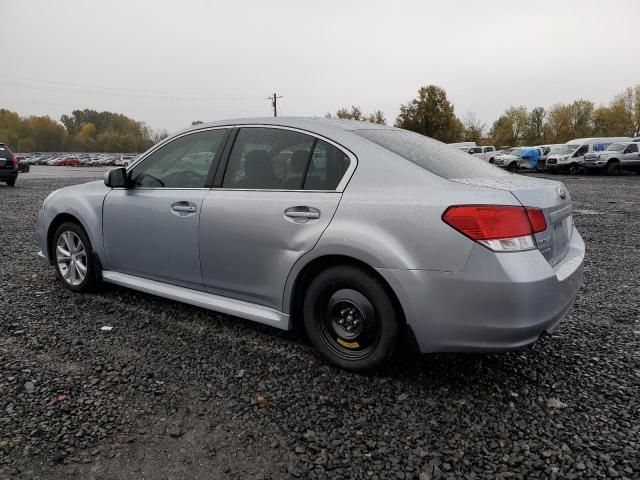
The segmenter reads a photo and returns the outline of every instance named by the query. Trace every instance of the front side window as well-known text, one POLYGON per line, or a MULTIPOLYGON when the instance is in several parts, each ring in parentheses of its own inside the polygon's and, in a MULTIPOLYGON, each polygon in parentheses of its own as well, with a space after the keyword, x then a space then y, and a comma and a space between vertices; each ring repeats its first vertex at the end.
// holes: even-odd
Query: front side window
POLYGON ((629 144, 626 149, 626 153, 635 153, 639 151, 638 146, 638 144, 634 143, 630 144, 629 144))
POLYGON ((582 156, 586 154, 588 151, 589 146, 588 145, 584 145, 580 147, 580 149, 573 155, 576 157, 582 156))
POLYGON ((175 139, 152 153, 130 171, 129 177, 132 184, 137 187, 158 188, 204 188, 211 166, 216 155, 222 147, 227 129, 215 129, 192 133, 175 139))
POLYGON ((349 166, 349 158, 342 151, 323 141, 302 133, 284 129, 255 127, 240 129, 231 152, 223 183, 223 188, 290 190, 335 190, 349 166))

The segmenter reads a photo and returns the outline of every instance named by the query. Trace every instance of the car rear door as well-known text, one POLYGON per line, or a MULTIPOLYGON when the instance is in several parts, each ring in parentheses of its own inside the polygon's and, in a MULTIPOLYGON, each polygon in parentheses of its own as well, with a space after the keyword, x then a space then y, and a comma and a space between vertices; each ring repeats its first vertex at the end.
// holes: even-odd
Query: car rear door
POLYGON ((220 158, 229 129, 214 128, 201 130, 180 136, 161 146, 129 169, 127 175, 131 184, 131 188, 115 188, 107 194, 103 207, 103 239, 106 256, 105 269, 139 276, 195 289, 203 290, 198 240, 198 230, 202 204, 213 180, 213 172, 220 158))
POLYGON ((247 126, 238 130, 224 170, 220 170, 215 187, 207 194, 203 205, 199 232, 203 281, 206 289, 212 293, 258 304, 281 310, 286 279, 296 261, 313 248, 331 220, 339 203, 346 180, 355 167, 355 157, 330 141, 293 129, 279 127, 247 126))

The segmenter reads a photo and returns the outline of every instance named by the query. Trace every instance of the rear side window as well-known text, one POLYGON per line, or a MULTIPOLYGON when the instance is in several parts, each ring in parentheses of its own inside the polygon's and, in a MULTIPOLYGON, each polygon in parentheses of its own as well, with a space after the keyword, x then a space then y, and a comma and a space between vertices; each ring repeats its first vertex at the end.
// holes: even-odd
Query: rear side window
POLYGON ((314 150, 305 180, 303 188, 306 190, 335 190, 348 169, 350 162, 350 158, 339 149, 319 139, 314 150))
POLYGON ((481 159, 449 147, 448 145, 411 131, 399 129, 368 129, 352 131, 360 136, 408 160, 434 174, 446 179, 469 178, 486 178, 506 176, 511 174, 488 163, 481 159))
POLYGON ((335 190, 349 166, 350 159, 339 149, 319 139, 299 132, 284 129, 260 127, 240 128, 233 147, 223 181, 223 188, 274 190, 335 190))

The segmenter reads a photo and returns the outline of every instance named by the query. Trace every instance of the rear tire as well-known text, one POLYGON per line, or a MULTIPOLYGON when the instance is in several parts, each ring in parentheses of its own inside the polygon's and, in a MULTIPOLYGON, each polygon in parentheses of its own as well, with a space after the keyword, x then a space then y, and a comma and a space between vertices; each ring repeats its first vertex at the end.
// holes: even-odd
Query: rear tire
POLYGON ((311 282, 304 295, 303 314, 305 330, 310 341, 331 364, 343 369, 358 372, 373 370, 389 362, 395 354, 399 334, 398 321, 398 314, 389 295, 380 280, 362 268, 348 265, 330 267, 323 271, 311 282))
POLYGON ((15 186, 16 183, 16 179, 9 179, 11 180, 7 180, 6 182, 8 186, 15 186))
POLYGON ((54 234, 50 248, 50 256, 53 260, 57 277, 66 288, 74 292, 84 292, 89 290, 97 284, 97 268, 93 259, 93 252, 91 244, 83 228, 75 222, 65 222, 59 226, 54 234))

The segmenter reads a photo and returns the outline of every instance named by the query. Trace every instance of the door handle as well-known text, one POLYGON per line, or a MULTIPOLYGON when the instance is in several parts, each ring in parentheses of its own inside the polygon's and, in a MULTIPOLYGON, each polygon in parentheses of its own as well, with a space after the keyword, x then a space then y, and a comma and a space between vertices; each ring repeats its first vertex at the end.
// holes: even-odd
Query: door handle
POLYGON ((176 212, 185 213, 191 213, 196 212, 197 208, 194 204, 192 204, 189 202, 177 202, 171 205, 171 209, 176 212))
POLYGON ((302 206, 300 207, 293 207, 286 209, 284 213, 286 217, 294 219, 316 219, 320 218, 320 212, 317 208, 309 207, 302 206))

